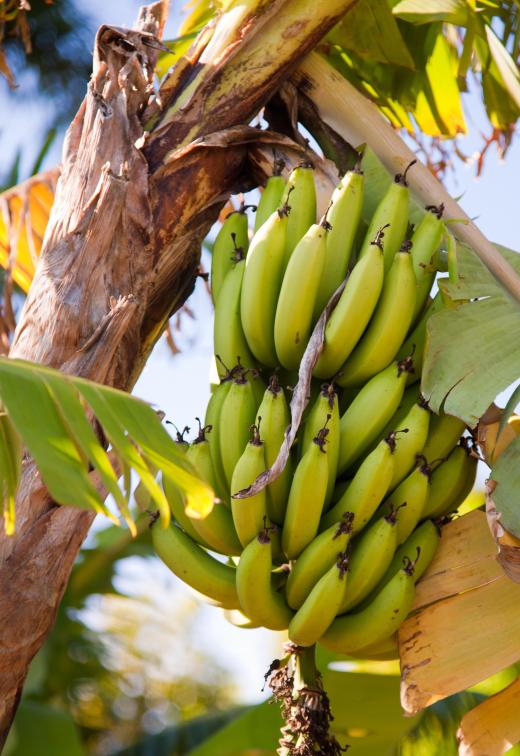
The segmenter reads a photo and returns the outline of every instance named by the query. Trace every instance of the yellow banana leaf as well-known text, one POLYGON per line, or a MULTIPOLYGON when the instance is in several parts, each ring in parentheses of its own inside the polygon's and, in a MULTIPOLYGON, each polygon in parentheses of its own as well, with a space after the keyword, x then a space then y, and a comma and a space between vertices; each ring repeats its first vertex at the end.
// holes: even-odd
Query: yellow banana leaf
POLYGON ((11 271, 13 279, 26 294, 31 284, 53 201, 58 172, 58 167, 30 178, 24 182, 0 194, 0 266, 11 271))

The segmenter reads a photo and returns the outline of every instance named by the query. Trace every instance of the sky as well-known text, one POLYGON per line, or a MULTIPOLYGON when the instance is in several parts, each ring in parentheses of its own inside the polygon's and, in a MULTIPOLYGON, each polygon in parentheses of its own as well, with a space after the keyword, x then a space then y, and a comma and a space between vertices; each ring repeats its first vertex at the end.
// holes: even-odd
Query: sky
MULTIPOLYGON (((164 340, 160 340, 135 389, 136 394, 165 411, 167 417, 180 427, 187 425, 194 427, 194 416, 203 416, 209 395, 209 376, 212 351, 212 307, 202 282, 199 278, 189 304, 195 318, 182 317, 182 331, 175 336, 182 353, 173 357, 164 340)), ((505 161, 501 161, 493 147, 489 152, 482 177, 475 178, 475 165, 457 162, 454 172, 448 174, 445 182, 449 191, 459 199, 462 206, 491 240, 514 249, 520 249, 518 226, 518 180, 520 160, 520 140, 510 150, 505 161)), ((210 637, 213 654, 227 667, 234 681, 239 687, 243 701, 258 701, 266 695, 261 693, 264 672, 279 647, 279 638, 275 634, 259 630, 240 630, 230 626, 217 608, 203 606, 200 610, 200 622, 188 642, 205 647, 210 637)), ((154 604, 171 607, 172 602, 184 600, 187 589, 168 573, 167 568, 158 563, 150 567, 150 562, 131 558, 118 578, 120 586, 133 595, 147 595, 154 604)), ((36 142, 30 128, 31 124, 41 127, 47 115, 38 102, 25 102, 12 110, 10 119, 0 134, 0 171, 4 168, 17 143, 24 147, 24 162, 30 163, 36 142)), ((99 21, 124 26, 131 25, 140 3, 127 0, 90 0, 89 10, 99 21)), ((472 135, 459 140, 459 147, 471 156, 482 142, 480 131, 485 127, 481 103, 474 93, 465 96, 466 114, 472 135)), ((183 2, 172 2, 172 11, 166 32, 166 38, 174 36, 183 2)), ((93 605, 84 615, 94 627, 100 623, 99 606, 93 605)), ((50 166, 59 160, 60 143, 58 139, 45 165, 50 166)), ((0 81, 0 113, 5 99, 0 81)), ((182 648, 172 644, 172 653, 182 655, 182 648)))

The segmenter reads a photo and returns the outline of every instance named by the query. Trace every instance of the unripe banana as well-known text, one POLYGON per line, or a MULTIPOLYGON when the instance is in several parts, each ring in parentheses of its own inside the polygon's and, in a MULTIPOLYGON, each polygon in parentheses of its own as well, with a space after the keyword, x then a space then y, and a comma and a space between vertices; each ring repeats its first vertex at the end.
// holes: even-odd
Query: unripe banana
MULTIPOLYGON (((266 490, 262 489, 259 493, 244 499, 238 499, 232 498, 231 505, 234 525, 241 543, 244 547, 251 542, 265 525, 267 514, 266 490)), ((251 438, 234 469, 231 484, 232 495, 250 486, 265 469, 264 446, 259 434, 259 429, 258 425, 251 425, 251 438)))
MULTIPOLYGON (((193 527, 204 542, 208 544, 212 550, 229 555, 238 555, 243 551, 234 526, 232 514, 221 501, 215 501, 212 510, 204 517, 198 518, 192 517, 191 522, 193 527)), ((201 478, 213 486, 214 477, 209 445, 204 434, 211 432, 211 426, 200 427, 198 437, 188 450, 186 457, 190 461, 201 478)))
POLYGON ((476 457, 472 456, 471 455, 469 464, 467 464, 467 469, 465 481, 459 493, 459 508, 464 503, 466 499, 472 491, 475 484, 477 469, 477 465, 478 461, 476 457))
POLYGON ((415 593, 415 584, 413 576, 414 564, 409 561, 373 599, 370 605, 356 613, 337 618, 326 633, 320 638, 320 643, 329 650, 344 654, 353 653, 383 641, 393 634, 404 620, 412 607, 415 593))
POLYGON ((396 511, 397 523, 396 529, 398 545, 403 544, 410 535, 422 517, 429 496, 431 469, 422 458, 419 464, 397 487, 383 505, 384 511, 396 511))
POLYGON ((274 339, 278 358, 281 364, 288 369, 298 368, 310 336, 312 323, 313 310, 326 252, 326 236, 329 226, 325 220, 321 224, 313 224, 296 246, 287 266, 281 287, 276 310, 274 329, 274 339))
POLYGON ((216 387, 211 395, 206 409, 205 420, 205 425, 211 425, 213 429, 209 436, 208 440, 215 479, 216 492, 225 505, 229 507, 229 497, 230 493, 228 484, 223 468, 220 447, 220 424, 221 412, 224 401, 231 387, 232 377, 232 372, 227 372, 226 376, 222 379, 220 384, 216 387))
MULTIPOLYGON (((314 171, 310 165, 301 165, 293 170, 286 185, 281 204, 288 204, 291 209, 287 227, 286 240, 285 265, 286 267, 291 256, 297 245, 312 225, 316 223, 316 194, 314 180, 314 171)), ((319 281, 320 274, 316 273, 319 281)))
POLYGON ((427 324, 430 317, 442 309, 444 305, 441 293, 438 292, 425 311, 422 315, 419 321, 402 345, 397 354, 396 359, 400 360, 409 355, 413 355, 413 359, 415 372, 408 375, 407 382, 408 385, 413 383, 420 379, 423 366, 426 341, 427 331, 427 324))
POLYGON ((326 451, 328 466, 328 480, 325 507, 327 507, 332 499, 336 477, 340 444, 340 423, 337 393, 333 383, 322 385, 319 395, 313 405, 304 425, 301 451, 302 455, 309 449, 320 430, 326 425, 328 433, 326 451))
POLYGON ((245 259, 241 250, 237 248, 233 267, 228 273, 225 278, 216 301, 214 323, 214 352, 220 359, 217 369, 220 377, 224 377, 226 373, 224 365, 235 365, 239 360, 245 368, 254 366, 254 359, 250 351, 243 331, 240 314, 241 287, 245 268, 245 259))
POLYGON ((258 405, 252 384, 248 379, 247 372, 241 369, 236 374, 222 406, 220 417, 220 427, 219 431, 222 462, 227 481, 230 485, 234 469, 248 442, 250 433, 250 427, 254 422, 258 405))
POLYGON ((412 360, 408 358, 399 362, 393 362, 389 366, 369 380, 353 400, 340 420, 340 449, 338 463, 338 473, 342 473, 350 467, 370 446, 385 427, 397 410, 402 399, 408 374, 414 370, 412 360))
POLYGON ((358 533, 370 519, 388 491, 394 468, 393 453, 395 449, 395 433, 391 433, 386 439, 379 443, 373 451, 368 455, 360 466, 344 494, 322 519, 319 530, 324 530, 340 520, 345 511, 354 513, 353 533, 358 533))
POLYGON ((412 237, 412 260, 417 283, 417 290, 415 308, 413 318, 413 322, 423 310, 434 280, 436 271, 433 263, 433 259, 442 241, 445 230, 445 225, 442 219, 444 204, 437 206, 429 206, 425 208, 427 212, 414 230, 412 237))
POLYGON ((381 433, 377 438, 377 442, 381 441, 384 438, 394 429, 403 428, 405 419, 415 404, 420 400, 421 396, 418 383, 407 387, 396 411, 381 433))
POLYGON ((330 378, 338 372, 357 344, 366 328, 376 307, 383 286, 384 264, 380 234, 372 244, 366 255, 356 263, 348 279, 339 300, 326 325, 323 350, 313 371, 315 376, 322 378, 330 378))
POLYGON ((394 471, 389 490, 393 490, 409 473, 415 466, 417 457, 423 450, 427 439, 430 419, 430 411, 426 403, 421 399, 414 404, 402 421, 402 432, 398 433, 394 458, 394 471))
POLYGON ((195 418, 199 426, 198 434, 194 442, 190 444, 186 452, 186 459, 192 464, 200 478, 210 485, 214 492, 216 490, 214 470, 211 458, 210 448, 207 436, 212 433, 212 426, 208 425, 202 426, 201 422, 199 418, 195 418))
POLYGON ((408 247, 405 243, 400 251, 396 254, 391 268, 385 279, 381 296, 371 321, 363 337, 342 368, 342 374, 338 379, 338 383, 343 386, 359 386, 385 367, 393 360, 406 336, 411 323, 414 310, 416 293, 416 282, 408 247))
POLYGON ((245 615, 239 610, 224 610, 223 613, 225 618, 227 622, 235 627, 243 629, 254 629, 259 627, 259 625, 253 622, 245 615))
POLYGON ((254 623, 272 630, 283 630, 288 627, 292 617, 292 613, 281 594, 274 589, 272 579, 272 563, 271 542, 268 528, 265 528, 247 545, 242 554, 236 572, 236 586, 242 612, 254 623))
POLYGON ((390 565, 397 546, 396 512, 393 511, 375 521, 357 540, 352 543, 352 551, 349 562, 349 570, 348 587, 337 613, 343 614, 359 604, 379 582, 390 565))
POLYGON ((152 540, 156 553, 174 574, 198 592, 217 602, 226 609, 240 609, 236 585, 236 569, 214 559, 177 526, 172 525, 167 528, 161 527, 160 523, 155 523, 152 529, 152 540))
POLYGON ((384 252, 385 256, 385 272, 391 268, 394 257, 404 240, 408 224, 409 191, 406 179, 407 171, 416 163, 416 159, 407 166, 403 174, 398 174, 377 207, 371 220, 362 246, 359 255, 359 259, 366 254, 372 241, 380 228, 388 226, 385 236, 384 252))
POLYGON ((259 229, 267 220, 282 204, 282 199, 286 186, 286 182, 284 178, 276 172, 279 168, 284 166, 275 165, 273 175, 267 180, 266 185, 262 192, 257 208, 255 216, 254 233, 256 233, 259 229))
POLYGON ((431 563, 439 545, 440 537, 438 529, 431 520, 427 520, 420 525, 396 551, 388 569, 379 583, 361 604, 362 608, 368 607, 375 597, 403 567, 403 559, 411 559, 416 557, 413 579, 417 583, 431 563))
POLYGON ((314 320, 318 319, 331 296, 345 278, 355 239, 360 220, 363 203, 364 177, 360 169, 357 167, 346 173, 332 194, 330 207, 327 216, 331 229, 327 237, 327 246, 324 266, 316 300, 314 312, 314 320))
POLYGON ((397 659, 399 658, 399 650, 396 633, 392 633, 389 637, 377 643, 359 650, 352 654, 353 657, 358 659, 383 661, 397 659))
POLYGON ((233 268, 236 255, 236 247, 243 249, 244 258, 247 253, 249 241, 248 232, 248 220, 244 204, 240 209, 229 213, 223 223, 215 239, 212 250, 211 273, 211 291, 213 302, 216 303, 224 281, 227 275, 233 268))
POLYGON ((274 337, 274 329, 276 309, 285 269, 284 263, 285 242, 289 208, 284 206, 269 217, 252 239, 242 283, 241 304, 241 320, 245 336, 252 353, 263 364, 272 367, 278 365, 274 337))
POLYGON ((300 555, 292 567, 286 583, 286 592, 287 602, 291 608, 298 609, 302 605, 316 583, 336 562, 341 552, 346 549, 351 537, 353 517, 351 513, 345 512, 340 523, 335 524, 319 535, 315 537, 300 555))
MULTIPOLYGON (((257 417, 261 418, 262 436, 264 443, 264 452, 266 469, 272 466, 277 457, 284 438, 285 431, 290 423, 290 413, 288 404, 283 390, 279 384, 275 374, 271 380, 258 409, 257 417)), ((267 487, 267 509, 270 519, 281 526, 284 519, 293 472, 292 461, 290 457, 281 475, 267 487)))
MULTIPOLYGON (((286 514, 282 534, 282 549, 289 559, 296 559, 316 535, 323 509, 328 486, 328 462, 325 448, 327 429, 322 427, 307 451, 303 456, 296 469, 290 490, 286 514)), ((341 512, 345 512, 346 506, 341 512)))
POLYGON ((348 555, 343 551, 337 561, 316 583, 300 608, 290 622, 288 633, 290 640, 300 646, 310 646, 316 643, 326 631, 332 623, 339 610, 348 589, 347 569, 348 563, 348 555))
POLYGON ((458 418, 441 412, 440 415, 433 414, 431 418, 428 438, 422 452, 428 463, 431 464, 436 461, 445 457, 454 449, 466 427, 464 422, 458 418))
POLYGON ((467 482, 471 475, 475 476, 477 460, 471 456, 464 446, 457 446, 450 454, 447 460, 436 468, 431 479, 430 494, 422 517, 435 518, 441 517, 455 510, 462 502, 462 498, 467 489, 467 482))

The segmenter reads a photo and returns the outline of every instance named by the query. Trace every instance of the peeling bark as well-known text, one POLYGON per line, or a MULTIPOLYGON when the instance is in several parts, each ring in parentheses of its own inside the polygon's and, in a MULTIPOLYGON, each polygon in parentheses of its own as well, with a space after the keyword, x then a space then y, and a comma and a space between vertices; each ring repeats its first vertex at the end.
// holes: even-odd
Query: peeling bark
MULTIPOLYGON (((156 3, 143 12, 133 32, 103 25, 97 34, 93 73, 85 99, 67 134, 60 180, 36 275, 11 348, 11 356, 39 362, 123 389, 131 389, 170 314, 180 307, 192 290, 199 262, 200 244, 228 196, 243 180, 252 129, 232 129, 248 122, 315 43, 356 0, 331 0, 321 12, 312 0, 278 0, 261 16, 248 18, 229 40, 216 62, 202 58, 209 35, 203 36, 165 85, 168 106, 191 85, 190 96, 168 120, 152 98, 152 71, 168 3, 156 3), (151 116, 157 123, 150 136, 144 133, 143 124, 151 116)), ((11 539, 0 534, 0 550, 3 560, 0 584, 0 614, 3 618, 0 642, 0 745, 4 742, 18 703, 29 663, 51 629, 76 554, 95 515, 52 503, 30 459, 25 461, 17 507, 17 532, 11 539)))

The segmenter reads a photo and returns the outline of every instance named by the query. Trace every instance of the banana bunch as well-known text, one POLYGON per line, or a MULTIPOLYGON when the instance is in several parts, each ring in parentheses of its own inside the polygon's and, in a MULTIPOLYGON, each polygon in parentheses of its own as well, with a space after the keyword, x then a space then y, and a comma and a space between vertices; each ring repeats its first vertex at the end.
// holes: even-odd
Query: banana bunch
POLYGON ((366 227, 361 219, 366 181, 358 165, 346 174, 335 190, 325 217, 317 219, 313 168, 306 164, 297 167, 286 182, 279 174, 269 179, 260 199, 253 233, 249 231, 245 206, 227 216, 213 245, 212 292, 215 305, 214 346, 220 380, 212 394, 196 437, 190 445, 180 436, 178 442, 193 470, 215 490, 215 506, 205 518, 187 512, 182 491, 164 474, 162 483, 172 511, 173 523, 167 530, 154 523, 152 533, 155 550, 172 571, 197 592, 224 610, 233 625, 287 631, 290 640, 302 647, 319 642, 333 651, 368 658, 395 658, 397 651, 395 632, 412 607, 416 583, 435 556, 443 520, 455 511, 470 491, 475 478, 477 458, 463 422, 446 414, 434 415, 418 391, 429 317, 443 307, 442 294, 430 297, 439 249, 446 234, 441 207, 430 207, 409 237, 409 191, 405 173, 397 175, 366 227), (308 406, 285 467, 277 478, 239 498, 275 461, 291 419, 287 385, 293 383, 314 327, 331 296, 346 278, 346 283, 326 324, 323 348, 315 364, 308 406))

